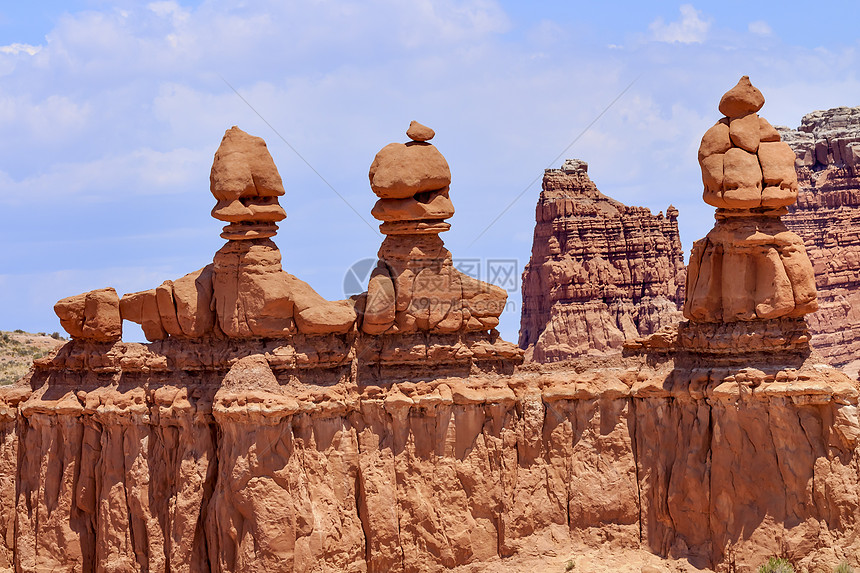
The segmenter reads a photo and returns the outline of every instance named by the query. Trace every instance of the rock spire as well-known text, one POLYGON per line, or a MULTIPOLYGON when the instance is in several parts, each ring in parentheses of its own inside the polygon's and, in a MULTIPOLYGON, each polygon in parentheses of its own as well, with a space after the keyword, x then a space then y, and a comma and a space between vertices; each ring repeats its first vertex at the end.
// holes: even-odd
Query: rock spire
POLYGON ((215 155, 210 176, 210 189, 217 201, 212 216, 227 223, 220 235, 228 241, 216 254, 212 263, 179 279, 166 281, 156 288, 124 295, 120 301, 113 289, 103 289, 61 300, 55 308, 63 326, 75 338, 108 341, 120 339, 122 318, 140 324, 147 339, 153 341, 168 338, 281 338, 297 334, 315 335, 347 332, 353 328, 356 316, 351 301, 326 301, 306 283, 282 270, 280 252, 271 239, 277 232, 277 222, 287 217, 277 198, 285 193, 281 178, 263 139, 248 134, 234 126, 226 132, 215 155))

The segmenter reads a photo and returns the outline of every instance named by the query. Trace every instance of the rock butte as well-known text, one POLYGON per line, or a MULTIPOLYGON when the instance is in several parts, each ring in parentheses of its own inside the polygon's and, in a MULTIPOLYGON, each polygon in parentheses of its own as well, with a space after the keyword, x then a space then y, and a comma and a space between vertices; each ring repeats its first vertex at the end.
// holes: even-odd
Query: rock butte
POLYGON ((523 274, 523 303, 519 345, 526 350, 526 359, 541 362, 559 361, 590 353, 620 352, 625 339, 646 335, 678 322, 682 317, 678 309, 683 301, 684 263, 677 223, 677 210, 670 205, 666 216, 656 215, 641 207, 629 207, 601 194, 587 174, 587 164, 580 160, 566 160, 561 169, 546 169, 536 210, 536 224, 531 258, 523 274))
MULTIPOLYGON (((208 268, 128 299, 106 289, 59 301, 56 311, 74 339, 52 356, 38 359, 29 375, 0 395, 0 569, 23 571, 471 571, 528 570, 535 559, 574 555, 580 571, 595 563, 582 555, 609 555, 597 569, 606 571, 622 555, 636 555, 636 571, 654 572, 637 551, 674 559, 671 570, 755 571, 767 555, 789 554, 801 568, 828 571, 860 551, 860 504, 858 383, 810 354, 803 315, 738 319, 729 313, 689 320, 627 343, 625 353, 581 358, 567 364, 519 364, 522 353, 487 326, 501 297, 492 287, 466 282, 451 270, 439 233, 448 228, 450 169, 422 129, 414 128, 412 143, 387 145, 374 160, 370 175, 385 238, 367 293, 338 304, 315 298, 282 270, 271 237, 283 213, 273 206, 281 186, 260 141, 232 129, 224 139, 211 180, 227 241, 208 268), (143 322, 155 341, 146 345, 118 341, 118 315, 143 322), (426 311, 414 302, 424 274, 439 284, 426 311), (472 314, 475 297, 486 295, 493 312, 472 314), (342 308, 354 316, 344 331, 337 321, 342 308), (412 272, 412 289, 400 285, 412 272)), ((713 240, 727 252, 740 248, 754 272, 786 264, 773 230, 779 215, 754 208, 720 207, 739 211, 723 221, 753 221, 757 233, 744 235, 734 227, 713 240), (776 249, 779 258, 757 256, 764 247, 776 249)), ((750 88, 725 100, 742 109, 750 88)), ((737 140, 751 146, 748 132, 737 140)))

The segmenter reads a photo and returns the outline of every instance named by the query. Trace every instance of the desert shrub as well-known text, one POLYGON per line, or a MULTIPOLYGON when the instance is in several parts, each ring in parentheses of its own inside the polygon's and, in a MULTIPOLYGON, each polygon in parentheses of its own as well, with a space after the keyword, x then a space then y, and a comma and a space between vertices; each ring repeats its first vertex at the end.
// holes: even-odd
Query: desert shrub
POLYGON ((13 332, 17 334, 24 334, 24 331, 21 329, 15 329, 13 332))
POLYGON ((57 333, 56 331, 49 336, 52 338, 56 340, 62 340, 62 338, 58 331, 57 333))
POLYGON ((571 559, 566 562, 564 572, 568 572, 572 571, 575 567, 575 562, 571 559))
POLYGON ((766 563, 758 568, 758 573, 794 573, 795 569, 789 561, 783 558, 771 557, 766 563))
POLYGON ((10 343, 11 339, 11 338, 8 333, 3 333, 1 337, 0 335, 0 340, 2 340, 2 343, 6 344, 10 343))
POLYGON ((833 573, 853 573, 853 569, 850 564, 846 561, 842 561, 836 568, 833 573))

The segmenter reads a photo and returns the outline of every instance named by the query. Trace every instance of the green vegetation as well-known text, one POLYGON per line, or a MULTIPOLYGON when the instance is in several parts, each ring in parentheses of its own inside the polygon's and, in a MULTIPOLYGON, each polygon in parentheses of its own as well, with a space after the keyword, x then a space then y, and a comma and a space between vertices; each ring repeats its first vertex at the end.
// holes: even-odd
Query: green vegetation
POLYGON ((758 568, 758 573, 794 573, 795 569, 789 561, 783 558, 771 557, 766 563, 758 568))
POLYGON ((575 563, 572 558, 566 562, 564 572, 568 572, 572 571, 575 567, 575 563))
POLYGON ((833 573, 853 573, 853 569, 848 561, 842 561, 836 568, 833 573))

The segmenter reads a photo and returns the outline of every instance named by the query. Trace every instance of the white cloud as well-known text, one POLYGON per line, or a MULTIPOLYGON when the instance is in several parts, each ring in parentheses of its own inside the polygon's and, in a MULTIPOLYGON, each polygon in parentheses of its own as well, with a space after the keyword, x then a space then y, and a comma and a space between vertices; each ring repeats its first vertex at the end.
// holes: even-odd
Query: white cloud
POLYGON ((0 170, 0 204, 12 207, 44 203, 77 201, 84 197, 89 201, 112 201, 118 196, 172 194, 190 192, 205 192, 208 188, 208 169, 211 162, 211 151, 180 149, 164 151, 145 149, 135 150, 119 155, 102 157, 92 161, 70 163, 56 162, 45 167, 45 171, 17 180, 0 170))
POLYGON ((661 17, 651 23, 649 27, 656 41, 670 43, 704 43, 712 21, 702 19, 701 12, 689 4, 680 5, 681 19, 675 22, 665 23, 661 17))
POLYGON ((748 27, 749 32, 761 36, 770 36, 774 33, 768 22, 761 20, 749 22, 748 27))
POLYGON ((0 53, 13 55, 17 55, 21 53, 25 53, 32 56, 38 53, 42 48, 42 46, 36 46, 20 43, 14 43, 9 45, 0 46, 0 53))

